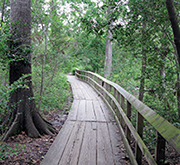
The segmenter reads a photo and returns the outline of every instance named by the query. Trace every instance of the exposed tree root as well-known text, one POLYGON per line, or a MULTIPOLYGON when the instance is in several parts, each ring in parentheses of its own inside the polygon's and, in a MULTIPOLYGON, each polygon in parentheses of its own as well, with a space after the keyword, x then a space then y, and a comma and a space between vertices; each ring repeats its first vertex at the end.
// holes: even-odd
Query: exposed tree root
POLYGON ((56 129, 52 126, 52 124, 43 119, 41 115, 37 112, 34 99, 29 99, 32 94, 30 90, 28 89, 18 89, 12 96, 10 102, 11 105, 15 100, 15 98, 19 100, 20 100, 17 106, 12 106, 11 109, 11 113, 8 115, 7 116, 12 118, 8 119, 8 117, 4 122, 5 125, 10 127, 9 128, 2 138, 3 141, 8 139, 9 137, 19 133, 22 131, 23 131, 29 136, 34 138, 38 138, 45 134, 53 136, 57 133, 56 129))
POLYGON ((21 115, 16 114, 16 116, 10 127, 6 133, 4 135, 2 139, 4 141, 8 139, 9 137, 19 133, 22 131, 25 131, 28 136, 34 138, 38 138, 45 134, 48 135, 54 136, 57 132, 57 130, 48 122, 41 117, 39 113, 35 112, 33 112, 32 117, 24 121, 25 124, 24 127, 21 126, 19 120, 21 115))

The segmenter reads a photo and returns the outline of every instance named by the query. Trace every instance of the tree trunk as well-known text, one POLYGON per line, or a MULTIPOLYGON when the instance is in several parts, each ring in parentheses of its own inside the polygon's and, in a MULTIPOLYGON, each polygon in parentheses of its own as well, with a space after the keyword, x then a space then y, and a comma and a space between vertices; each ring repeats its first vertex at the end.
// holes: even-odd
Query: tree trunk
POLYGON ((108 26, 108 31, 106 39, 106 43, 105 56, 104 74, 104 78, 105 76, 106 78, 111 75, 112 69, 112 42, 113 36, 111 31, 112 29, 112 20, 111 16, 112 12, 111 6, 109 1, 108 8, 108 9, 107 13, 109 25, 108 26))
POLYGON ((171 25, 173 32, 174 37, 174 41, 176 48, 178 64, 179 64, 177 67, 177 82, 176 86, 177 90, 177 98, 178 114, 180 120, 180 82, 179 77, 180 63, 180 30, 178 22, 178 19, 176 14, 174 5, 173 0, 166 0, 166 7, 168 11, 170 22, 171 20, 171 25))
POLYGON ((171 26, 173 31, 174 38, 174 42, 176 46, 178 57, 177 56, 179 65, 180 65, 180 30, 179 26, 178 21, 175 10, 173 0, 166 0, 166 7, 168 11, 169 14, 169 18, 171 22, 171 26))
POLYGON ((43 57, 42 62, 42 67, 41 80, 40 95, 39 101, 38 104, 38 111, 40 111, 40 110, 42 99, 43 94, 44 82, 45 73, 44 72, 45 68, 45 64, 47 51, 47 35, 48 27, 47 27, 45 35, 45 48, 43 57))
MULTIPOLYGON (((34 97, 32 89, 32 83, 31 76, 26 77, 28 78, 24 78, 24 84, 29 88, 19 88, 11 93, 9 103, 10 111, 3 123, 10 127, 3 137, 3 140, 6 140, 9 136, 20 133, 21 131, 25 131, 28 136, 33 137, 40 137, 40 135, 46 134, 53 135, 56 131, 52 126, 52 125, 43 119, 36 109, 34 97)), ((30 50, 31 38, 30 40, 31 32, 31 0, 25 0, 27 1, 19 0, 11 0, 11 15, 12 25, 11 27, 12 41, 10 45, 11 56, 10 69, 10 74, 9 80, 11 85, 12 84, 25 74, 31 74, 31 59, 30 50)))
POLYGON ((140 83, 139 94, 139 98, 137 98, 141 101, 143 101, 144 93, 145 76, 146 72, 146 61, 147 59, 145 45, 146 44, 145 37, 145 29, 146 25, 147 24, 143 23, 142 32, 142 44, 143 42, 142 47, 142 61, 141 76, 140 83))
POLYGON ((107 77, 111 75, 112 69, 112 33, 109 29, 108 32, 106 40, 106 44, 105 59, 105 64, 104 68, 105 66, 104 71, 104 77, 107 77))

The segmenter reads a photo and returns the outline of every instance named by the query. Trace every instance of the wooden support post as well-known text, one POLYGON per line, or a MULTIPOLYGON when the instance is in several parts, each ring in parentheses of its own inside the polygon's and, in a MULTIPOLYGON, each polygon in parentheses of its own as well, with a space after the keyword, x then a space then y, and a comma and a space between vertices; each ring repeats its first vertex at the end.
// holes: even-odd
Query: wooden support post
MULTIPOLYGON (((143 121, 143 117, 138 111, 137 116, 137 123, 136 128, 137 132, 142 139, 143 136, 143 128, 144 126, 143 121)), ((142 152, 137 143, 136 141, 136 143, 135 154, 138 165, 141 165, 142 163, 142 152)))
POLYGON ((109 92, 110 94, 112 90, 112 86, 110 85, 109 85, 109 92))
MULTIPOLYGON (((108 84, 109 86, 109 92, 111 95, 112 87, 112 86, 108 84)), ((110 96, 109 98, 109 103, 111 106, 112 108, 112 102, 110 96)))
MULTIPOLYGON (((124 106, 124 98, 121 94, 121 107, 123 111, 125 111, 124 106)), ((120 122, 122 127, 124 128, 125 124, 125 123, 122 117, 121 118, 120 122)))
MULTIPOLYGON (((131 119, 131 103, 130 105, 129 101, 127 101, 127 109, 126 114, 129 119, 130 121, 131 119)), ((131 133, 127 125, 126 127, 126 136, 129 143, 130 143, 131 139, 131 133)))
MULTIPOLYGON (((108 85, 105 81, 104 83, 104 87, 108 92, 107 87, 108 89, 108 85)), ((107 95, 105 91, 104 93, 106 101, 107 99, 107 95)))
MULTIPOLYGON (((117 100, 119 104, 121 103, 120 98, 120 94, 117 90, 117 100)), ((120 121, 122 117, 119 111, 118 110, 118 114, 117 114, 119 121, 120 121)))
MULTIPOLYGON (((115 98, 116 100, 116 96, 117 92, 115 88, 113 86, 113 95, 115 98)), ((117 116, 116 106, 114 102, 113 103, 113 108, 117 116)))
POLYGON ((120 96, 121 96, 119 92, 117 90, 117 100, 120 105, 121 103, 120 96))
POLYGON ((116 93, 117 95, 117 91, 113 86, 113 96, 117 99, 116 93))
POLYGON ((157 132, 157 143, 155 153, 155 159, 158 165, 164 165, 165 159, 165 146, 166 142, 164 138, 157 132))

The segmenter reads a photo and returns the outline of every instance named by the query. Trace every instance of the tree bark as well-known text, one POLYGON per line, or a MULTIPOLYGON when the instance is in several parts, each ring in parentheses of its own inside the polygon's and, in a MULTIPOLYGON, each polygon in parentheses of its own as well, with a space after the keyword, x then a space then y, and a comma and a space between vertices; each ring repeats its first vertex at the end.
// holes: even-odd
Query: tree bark
POLYGON ((108 2, 108 9, 107 13, 108 21, 109 22, 107 35, 106 40, 105 58, 104 73, 104 77, 106 77, 106 78, 111 75, 112 69, 112 42, 113 36, 111 31, 113 27, 112 26, 112 16, 111 16, 113 11, 112 11, 110 2, 108 2))
POLYGON ((168 11, 170 22, 171 20, 171 25, 173 32, 174 38, 174 42, 176 46, 178 57, 177 56, 179 65, 180 65, 180 30, 177 17, 176 14, 174 5, 173 0, 166 0, 166 7, 168 11))
MULTIPOLYGON (((3 140, 5 140, 12 135, 20 133, 21 131, 25 131, 28 136, 33 137, 39 137, 44 134, 53 135, 56 131, 51 124, 44 120, 38 112, 36 108, 35 103, 32 87, 32 81, 31 76, 27 76, 27 78, 24 78, 24 84, 29 88, 19 88, 10 94, 9 105, 10 111, 3 123, 10 127, 3 137, 3 140)), ((11 28, 12 40, 10 44, 11 57, 9 78, 10 84, 12 84, 24 75, 28 74, 27 75, 31 74, 31 57, 30 50, 31 38, 30 40, 31 32, 31 0, 11 0, 11 18, 12 24, 11 28)))
POLYGON ((106 40, 106 44, 105 59, 105 64, 104 73, 104 77, 107 77, 111 75, 112 69, 112 34, 111 30, 108 30, 108 32, 106 40))

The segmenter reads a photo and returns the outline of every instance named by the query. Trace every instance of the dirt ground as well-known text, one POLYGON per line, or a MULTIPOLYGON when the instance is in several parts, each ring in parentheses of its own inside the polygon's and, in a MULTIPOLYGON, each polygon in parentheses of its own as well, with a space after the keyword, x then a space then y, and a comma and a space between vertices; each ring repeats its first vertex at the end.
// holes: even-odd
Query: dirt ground
MULTIPOLYGON (((39 165, 42 160, 47 152, 49 148, 54 141, 57 135, 52 137, 52 136, 45 135, 40 138, 31 138, 26 135, 25 132, 21 132, 21 134, 14 136, 10 138, 5 142, 1 142, 0 144, 0 148, 2 147, 8 149, 3 151, 5 152, 0 153, 0 158, 5 157, 3 159, 3 160, 0 159, 0 165, 39 165)), ((63 125, 67 118, 69 109, 70 109, 72 102, 72 97, 69 97, 66 102, 65 106, 61 109, 59 110, 55 110, 55 109, 50 112, 44 111, 43 113, 43 117, 48 121, 53 124, 54 127, 59 131, 63 125)))

